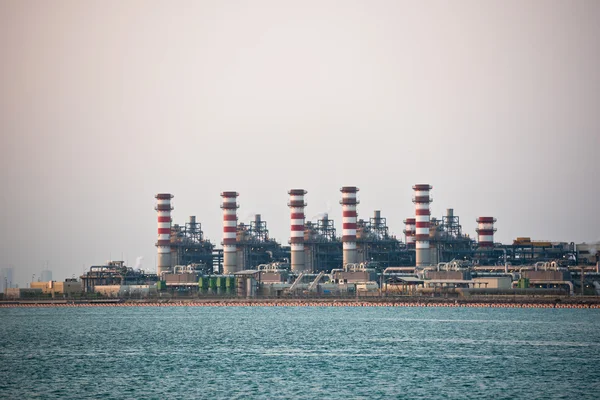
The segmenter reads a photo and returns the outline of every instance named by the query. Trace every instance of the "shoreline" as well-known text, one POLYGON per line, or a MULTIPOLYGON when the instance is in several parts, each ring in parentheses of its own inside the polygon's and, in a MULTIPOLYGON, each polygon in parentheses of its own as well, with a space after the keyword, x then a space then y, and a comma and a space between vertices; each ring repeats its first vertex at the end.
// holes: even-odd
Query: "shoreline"
POLYGON ((121 299, 87 300, 28 300, 0 301, 0 308, 39 308, 62 307, 66 308, 93 307, 432 307, 455 308, 593 308, 600 309, 600 298, 594 297, 587 299, 576 298, 534 299, 449 299, 423 298, 393 299, 268 299, 193 299, 143 300, 121 299))

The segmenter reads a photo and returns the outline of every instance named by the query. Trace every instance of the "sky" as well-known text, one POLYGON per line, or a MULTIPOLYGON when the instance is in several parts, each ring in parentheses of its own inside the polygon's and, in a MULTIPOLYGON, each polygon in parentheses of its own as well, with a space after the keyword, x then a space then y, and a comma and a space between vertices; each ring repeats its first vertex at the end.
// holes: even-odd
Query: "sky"
POLYGON ((340 186, 359 186, 359 219, 381 210, 392 233, 402 237, 403 219, 413 216, 412 184, 431 183, 432 215, 439 218, 452 207, 467 234, 475 235, 477 216, 497 217, 496 241, 509 243, 519 235, 538 240, 577 242, 600 240, 599 184, 600 110, 600 2, 595 0, 321 1, 222 1, 0 0, 0 267, 14 267, 16 280, 23 286, 48 265, 56 280, 79 275, 90 266, 121 258, 150 270, 155 268, 156 215, 154 194, 164 192, 173 193, 173 222, 183 224, 190 215, 196 215, 207 238, 218 244, 221 238, 220 191, 239 191, 239 222, 249 222, 257 212, 266 220, 272 237, 286 244, 289 237, 288 189, 305 188, 308 219, 327 211, 341 232, 340 186))

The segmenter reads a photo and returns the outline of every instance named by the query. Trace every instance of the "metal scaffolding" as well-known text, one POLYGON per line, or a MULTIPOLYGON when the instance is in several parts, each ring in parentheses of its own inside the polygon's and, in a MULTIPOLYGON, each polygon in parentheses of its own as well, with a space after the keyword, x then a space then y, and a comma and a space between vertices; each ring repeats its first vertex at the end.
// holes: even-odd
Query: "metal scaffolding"
POLYGON ((195 265, 201 270, 207 273, 213 273, 213 255, 214 245, 208 240, 204 238, 204 234, 201 228, 201 224, 197 222, 195 216, 190 216, 188 222, 183 226, 175 224, 171 230, 171 252, 173 261, 173 265, 195 265))
POLYGON ((255 268, 261 264, 267 264, 276 261, 288 261, 290 256, 289 247, 283 247, 276 241, 270 238, 267 222, 262 220, 260 214, 256 214, 254 220, 249 224, 239 223, 237 229, 237 255, 238 271, 246 270, 255 268))

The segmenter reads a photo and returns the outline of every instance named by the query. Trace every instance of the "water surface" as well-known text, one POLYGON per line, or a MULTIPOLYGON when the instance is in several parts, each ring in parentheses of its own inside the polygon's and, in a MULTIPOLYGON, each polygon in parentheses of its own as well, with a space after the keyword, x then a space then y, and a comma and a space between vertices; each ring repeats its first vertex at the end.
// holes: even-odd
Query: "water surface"
POLYGON ((264 398, 342 399, 351 398, 532 398, 600 398, 600 310, 588 309, 401 308, 289 307, 143 307, 93 308, 22 308, 0 309, 0 398, 18 399, 27 398, 223 398, 229 399, 264 398))

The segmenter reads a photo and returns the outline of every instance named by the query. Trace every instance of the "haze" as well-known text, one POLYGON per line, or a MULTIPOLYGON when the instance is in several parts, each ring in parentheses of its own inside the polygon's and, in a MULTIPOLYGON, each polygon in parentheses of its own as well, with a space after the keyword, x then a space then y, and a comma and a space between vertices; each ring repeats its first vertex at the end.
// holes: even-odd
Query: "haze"
POLYGON ((596 1, 317 1, 45 1, 1 0, 0 5, 0 168, 0 267, 14 266, 16 279, 23 286, 48 263, 55 279, 63 279, 109 259, 126 259, 131 266, 142 255, 142 268, 155 269, 156 235, 155 192, 173 192, 174 223, 184 223, 189 215, 196 215, 208 239, 221 243, 220 191, 238 190, 240 222, 248 222, 256 212, 267 221, 272 237, 286 244, 289 237, 288 188, 306 188, 309 218, 328 211, 341 232, 340 186, 359 186, 359 217, 367 218, 378 208, 395 234, 402 236, 402 220, 414 215, 411 186, 417 182, 433 184, 432 216, 439 217, 453 207, 467 233, 474 235, 477 215, 498 218, 496 240, 509 244, 515 237, 574 242, 600 240, 598 148, 600 143, 600 2, 596 1))

